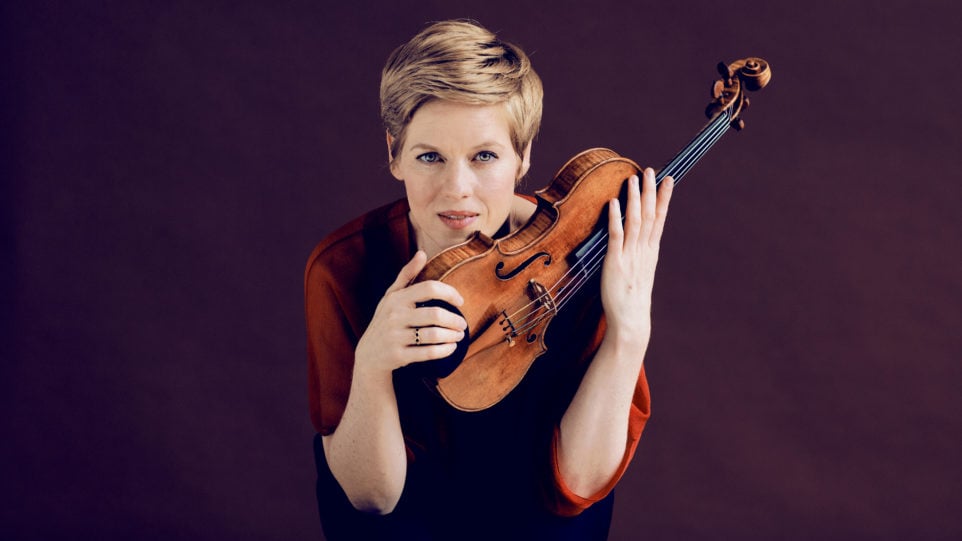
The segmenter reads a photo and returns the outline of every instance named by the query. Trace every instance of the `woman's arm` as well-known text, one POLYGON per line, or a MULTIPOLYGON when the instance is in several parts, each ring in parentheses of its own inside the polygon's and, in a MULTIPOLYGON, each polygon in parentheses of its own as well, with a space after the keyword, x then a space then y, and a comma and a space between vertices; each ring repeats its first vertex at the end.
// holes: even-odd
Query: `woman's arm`
POLYGON ((629 417, 633 396, 648 344, 651 326, 650 310, 652 289, 660 242, 674 182, 670 177, 665 178, 656 193, 654 171, 649 168, 644 171, 644 190, 640 190, 638 177, 630 178, 625 223, 621 223, 621 212, 617 199, 611 202, 609 212, 609 245, 602 273, 602 301, 607 322, 605 335, 572 401, 562 419, 557 447, 558 466, 565 485, 574 493, 583 497, 591 497, 608 485, 624 459, 627 444, 629 417))
POLYGON ((454 288, 440 282, 423 282, 406 287, 424 266, 427 258, 424 252, 419 252, 403 268, 378 305, 370 324, 360 339, 356 349, 350 390, 344 412, 335 431, 322 439, 329 467, 354 507, 359 510, 385 514, 393 510, 402 494, 407 468, 406 450, 401 429, 392 376, 394 370, 411 363, 443 358, 452 354, 466 326, 463 318, 441 308, 417 307, 416 303, 432 299, 442 299, 455 306, 462 306, 463 300, 454 288), (419 344, 415 344, 415 329, 418 329, 419 344))

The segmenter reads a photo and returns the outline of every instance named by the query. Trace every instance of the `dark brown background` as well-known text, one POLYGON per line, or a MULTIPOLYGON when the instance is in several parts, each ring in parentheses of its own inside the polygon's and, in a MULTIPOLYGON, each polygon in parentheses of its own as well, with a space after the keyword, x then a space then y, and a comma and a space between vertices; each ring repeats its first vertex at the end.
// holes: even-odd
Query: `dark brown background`
POLYGON ((727 135, 675 191, 656 288, 654 337, 646 363, 653 392, 653 417, 619 492, 611 539, 939 539, 960 537, 962 400, 959 180, 960 9, 951 2, 711 2, 393 3, 348 7, 349 2, 225 3, 187 2, 4 3, 0 36, 3 54, 2 240, 2 501, 2 539, 318 539, 305 386, 302 267, 313 245, 344 220, 403 193, 387 172, 377 105, 378 72, 388 52, 431 20, 472 16, 529 51, 546 85, 545 116, 526 190, 540 188, 575 151, 606 145, 645 164, 660 166, 700 128, 716 63, 757 54, 771 61, 775 78, 745 115, 747 130, 727 135))

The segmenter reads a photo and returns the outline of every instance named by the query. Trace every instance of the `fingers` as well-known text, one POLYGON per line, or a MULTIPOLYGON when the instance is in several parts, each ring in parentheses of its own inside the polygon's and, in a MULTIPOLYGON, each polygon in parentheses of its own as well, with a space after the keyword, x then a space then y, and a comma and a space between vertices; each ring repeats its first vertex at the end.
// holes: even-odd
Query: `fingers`
POLYGON ((448 344, 455 344, 464 338, 464 331, 434 326, 427 327, 415 327, 412 329, 410 347, 423 347, 431 345, 448 344))
POLYGON ((634 246, 640 242, 646 242, 655 247, 659 243, 667 215, 669 203, 674 183, 672 177, 666 177, 656 188, 656 176, 653 169, 645 168, 641 181, 636 175, 628 178, 626 207, 623 225, 621 221, 620 204, 614 199, 609 206, 609 234, 613 243, 622 247, 634 246))
POLYGON ((398 305, 401 313, 400 324, 401 344, 409 350, 405 353, 406 363, 443 358, 453 353, 457 343, 464 338, 467 324, 462 316, 447 309, 435 305, 423 306, 427 301, 442 301, 455 307, 461 307, 465 301, 456 288, 439 281, 431 280, 408 285, 426 265, 427 260, 425 252, 419 250, 412 259, 401 269, 396 280, 388 290, 386 297, 392 297, 390 302, 398 305))
POLYGON ((415 363, 446 358, 454 353, 457 347, 457 343, 447 343, 443 344, 414 346, 409 347, 405 354, 405 359, 402 366, 404 366, 415 363))
POLYGON ((656 217, 652 233, 652 237, 655 242, 660 242, 667 216, 671 196, 675 182, 671 176, 668 176, 663 179, 658 189, 656 212, 656 217))
POLYGON ((438 281, 426 281, 410 284, 426 266, 427 258, 423 251, 418 251, 408 263, 404 265, 378 305, 373 318, 361 338, 355 351, 356 366, 361 366, 365 369, 389 371, 411 363, 447 357, 455 351, 458 342, 464 338, 467 324, 462 316, 435 304, 424 306, 425 301, 439 300, 453 307, 461 307, 465 302, 455 287, 438 281))
POLYGON ((464 300, 456 288, 448 284, 434 280, 430 280, 411 285, 403 290, 406 301, 412 304, 421 303, 434 300, 443 301, 458 308, 464 304, 464 300))
POLYGON ((614 258, 619 257, 624 247, 624 231, 622 223, 622 217, 619 200, 615 198, 609 201, 609 218, 608 231, 609 235, 608 244, 608 256, 614 258))
POLYGON ((446 309, 439 307, 432 307, 422 306, 415 309, 410 317, 409 326, 413 328, 440 327, 457 331, 463 331, 466 327, 466 323, 463 317, 446 309))
POLYGON ((455 351, 458 342, 465 338, 466 321, 461 316, 441 307, 427 306, 421 306, 414 309, 408 326, 402 331, 408 333, 409 341, 405 343, 404 364, 439 359, 449 356, 455 351))
POLYGON ((653 169, 647 168, 644 172, 644 184, 642 193, 641 210, 641 225, 644 231, 645 237, 649 237, 656 217, 656 207, 657 199, 655 174, 653 169))
POLYGON ((400 290, 406 287, 421 271, 427 263, 427 257, 425 251, 419 250, 414 256, 400 271, 396 279, 388 289, 387 293, 400 290))
POLYGON ((654 171, 648 167, 643 173, 644 190, 642 189, 641 182, 636 174, 629 179, 628 188, 628 197, 625 228, 626 232, 625 244, 631 246, 636 245, 638 241, 648 230, 647 218, 649 214, 649 208, 652 204, 650 197, 651 186, 654 182, 654 171))
POLYGON ((438 281, 427 281, 409 285, 412 280, 423 270, 427 262, 427 257, 425 251, 419 250, 414 256, 400 271, 396 279, 386 291, 386 295, 398 292, 404 292, 404 301, 413 305, 417 303, 435 299, 444 301, 454 306, 463 306, 464 300, 456 289, 451 286, 438 281))
POLYGON ((658 188, 655 170, 647 168, 636 176, 629 177, 626 189, 627 195, 624 205, 624 220, 621 224, 621 211, 617 201, 611 201, 609 216, 609 252, 602 271, 602 303, 611 328, 629 329, 629 334, 640 336, 650 324, 651 295, 655 269, 657 264, 661 233, 663 229, 673 182, 670 177, 666 177, 658 188))
MULTIPOLYGON (((642 193, 638 176, 633 174, 627 181, 627 198, 624 218, 622 218, 621 205, 619 199, 612 199, 609 203, 609 239, 608 254, 614 257, 619 257, 626 248, 636 245, 642 233, 642 193)), ((647 187, 647 172, 645 174, 647 187)))
POLYGON ((457 337, 464 335, 450 331, 445 331, 451 334, 450 338, 440 338, 438 329, 412 328, 404 328, 403 337, 399 339, 400 346, 392 356, 395 360, 391 361, 390 369, 396 369, 414 363, 440 359, 450 356, 456 350, 458 341, 457 337))

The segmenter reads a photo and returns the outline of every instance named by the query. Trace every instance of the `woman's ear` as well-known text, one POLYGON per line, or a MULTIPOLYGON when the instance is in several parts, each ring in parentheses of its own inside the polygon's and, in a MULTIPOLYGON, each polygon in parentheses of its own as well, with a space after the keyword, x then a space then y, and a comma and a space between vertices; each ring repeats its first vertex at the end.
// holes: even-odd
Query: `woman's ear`
POLYGON ((389 167, 393 176, 398 180, 403 180, 399 175, 397 171, 396 165, 394 159, 393 147, 395 139, 390 133, 386 131, 386 140, 388 155, 389 167))
POLYGON ((517 181, 518 183, 526 175, 530 167, 530 158, 531 154, 532 144, 529 142, 525 149, 523 153, 522 159, 522 163, 520 169, 517 181))

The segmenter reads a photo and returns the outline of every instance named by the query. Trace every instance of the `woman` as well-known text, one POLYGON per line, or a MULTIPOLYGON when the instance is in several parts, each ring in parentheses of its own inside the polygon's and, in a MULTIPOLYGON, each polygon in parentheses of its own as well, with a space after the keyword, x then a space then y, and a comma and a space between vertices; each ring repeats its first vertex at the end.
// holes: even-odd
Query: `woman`
POLYGON ((450 21, 433 24, 391 54, 382 74, 381 103, 391 174, 405 185, 406 198, 357 218, 322 241, 308 259, 305 282, 311 417, 319 436, 315 439, 320 514, 327 539, 439 539, 540 538, 605 539, 610 521, 612 490, 630 461, 648 415, 649 397, 642 363, 650 334, 650 305, 654 271, 673 182, 664 182, 656 194, 653 170, 644 170, 643 189, 637 176, 629 180, 624 225, 617 200, 609 205, 609 248, 602 272, 600 300, 554 318, 547 333, 548 352, 536 360, 523 380, 501 403, 480 412, 466 413, 450 407, 407 366, 449 356, 464 336, 465 320, 452 311, 418 304, 436 298, 458 307, 465 301, 451 285, 430 281, 409 285, 429 258, 478 231, 495 239, 521 228, 536 209, 532 199, 515 194, 515 187, 529 168, 532 142, 540 124, 542 88, 526 54, 473 22, 450 21))

